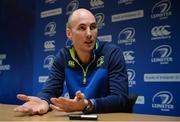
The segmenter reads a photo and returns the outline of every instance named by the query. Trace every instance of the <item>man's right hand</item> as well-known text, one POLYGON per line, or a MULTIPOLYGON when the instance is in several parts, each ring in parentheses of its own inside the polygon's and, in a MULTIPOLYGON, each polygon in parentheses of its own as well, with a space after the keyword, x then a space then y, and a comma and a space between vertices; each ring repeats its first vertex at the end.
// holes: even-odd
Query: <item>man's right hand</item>
POLYGON ((18 106, 14 109, 15 112, 19 112, 31 114, 32 115, 39 114, 41 115, 47 113, 49 109, 49 105, 47 101, 46 103, 46 101, 34 96, 28 96, 23 94, 19 94, 18 93, 17 98, 23 101, 24 101, 26 102, 22 105, 18 106))

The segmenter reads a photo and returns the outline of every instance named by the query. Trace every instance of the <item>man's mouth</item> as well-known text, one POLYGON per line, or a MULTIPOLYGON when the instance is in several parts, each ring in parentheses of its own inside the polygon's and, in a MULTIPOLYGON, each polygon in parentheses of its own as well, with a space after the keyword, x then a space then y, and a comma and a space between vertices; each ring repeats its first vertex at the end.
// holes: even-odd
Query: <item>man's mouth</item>
POLYGON ((94 42, 92 41, 86 41, 85 44, 92 44, 94 42))

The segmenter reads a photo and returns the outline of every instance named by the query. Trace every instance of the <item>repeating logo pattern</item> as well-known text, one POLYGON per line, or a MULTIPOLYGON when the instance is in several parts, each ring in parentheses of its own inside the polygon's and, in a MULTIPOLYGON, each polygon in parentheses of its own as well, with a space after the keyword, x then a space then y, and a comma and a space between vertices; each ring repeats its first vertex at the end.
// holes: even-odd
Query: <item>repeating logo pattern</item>
POLYGON ((79 1, 78 0, 74 0, 72 1, 67 5, 66 10, 66 14, 69 15, 70 14, 79 7, 79 1))
POLYGON ((128 28, 125 28, 121 31, 120 32, 118 36, 118 44, 132 45, 132 43, 136 41, 134 37, 135 35, 135 29, 131 27, 126 27, 128 28))
POLYGON ((48 68, 50 70, 55 58, 55 56, 53 55, 48 55, 44 60, 44 65, 43 66, 44 68, 48 68))
POLYGON ((95 16, 97 24, 98 29, 102 29, 103 26, 105 26, 104 19, 105 19, 105 15, 102 13, 97 13, 95 16))
POLYGON ((123 53, 125 61, 127 64, 134 64, 135 63, 134 59, 135 59, 134 55, 134 51, 130 50, 131 51, 124 51, 123 53))
POLYGON ((172 104, 173 98, 173 96, 171 92, 167 91, 161 91, 157 93, 153 96, 152 101, 152 108, 159 109, 162 111, 169 111, 173 109, 174 109, 174 105, 172 104))
POLYGON ((170 10, 171 8, 171 1, 169 0, 162 0, 158 2, 152 7, 151 14, 152 12, 151 17, 153 19, 157 18, 162 19, 166 19, 173 14, 172 13, 170 10))
POLYGON ((102 8, 104 7, 104 3, 103 0, 90 0, 90 3, 91 9, 95 9, 102 8))
POLYGON ((134 70, 132 69, 127 69, 128 77, 129 87, 133 87, 131 86, 136 85, 135 76, 136 74, 134 70))
POLYGON ((46 26, 44 30, 44 35, 50 36, 54 36, 56 33, 56 23, 54 22, 49 22, 46 26))
POLYGON ((45 41, 44 44, 44 51, 55 51, 55 41, 53 40, 49 41, 45 41))
MULTIPOLYGON (((45 55, 41 62, 37 60, 37 62, 44 63, 39 66, 44 70, 42 71, 37 68, 37 74, 41 74, 42 77, 39 77, 39 81, 45 82, 46 77, 43 77, 48 75, 46 69, 50 69, 53 63, 57 49, 56 48, 63 47, 66 40, 65 28, 61 25, 66 24, 67 17, 75 10, 79 8, 87 8, 94 14, 97 22, 98 34, 98 39, 101 41, 109 42, 117 44, 122 50, 127 68, 129 88, 132 92, 137 89, 140 89, 144 86, 148 85, 153 89, 148 92, 148 96, 146 95, 147 91, 140 91, 136 104, 140 104, 144 106, 148 105, 146 113, 154 111, 157 113, 167 113, 172 115, 178 111, 175 103, 177 98, 175 96, 176 92, 167 91, 171 88, 165 83, 170 83, 179 82, 180 77, 178 66, 179 57, 177 55, 178 36, 177 32, 179 23, 173 23, 177 21, 175 14, 179 12, 175 9, 180 9, 177 5, 178 1, 166 0, 146 1, 147 5, 138 5, 144 1, 130 0, 117 0, 113 1, 103 0, 89 0, 88 2, 77 0, 66 1, 48 0, 43 0, 42 3, 40 15, 40 25, 37 26, 43 31, 37 32, 39 44, 41 42, 40 48, 36 49, 38 55, 42 53, 45 55), (164 91, 155 92, 159 89, 150 85, 153 83, 159 87, 160 90, 163 86, 164 91), (149 101, 150 94, 152 97, 149 101), (55 8, 58 6, 63 8, 55 8), (44 31, 44 33, 39 33, 44 31)), ((100 57, 96 63, 98 68, 104 64, 104 57, 100 57)), ((75 62, 70 60, 66 63, 72 68, 76 68, 75 62)), ((5 61, 0 59, 0 68, 4 65, 5 61)), ((64 96, 68 96, 68 92, 64 91, 64 96)), ((139 109, 135 110, 138 114, 139 109)))
POLYGON ((168 39, 166 38, 170 39, 171 37, 170 33, 171 35, 171 31, 169 30, 171 26, 169 25, 164 25, 162 26, 155 26, 151 29, 151 33, 153 37, 152 36, 151 40, 164 39, 168 39))
POLYGON ((4 64, 3 61, 6 60, 7 56, 7 54, 0 54, 0 75, 2 71, 7 71, 11 69, 11 68, 10 64, 4 64))
POLYGON ((173 61, 173 60, 172 56, 171 58, 172 50, 171 46, 167 45, 161 45, 157 47, 152 51, 152 55, 151 62, 156 63, 164 64, 168 64, 168 63, 173 61))

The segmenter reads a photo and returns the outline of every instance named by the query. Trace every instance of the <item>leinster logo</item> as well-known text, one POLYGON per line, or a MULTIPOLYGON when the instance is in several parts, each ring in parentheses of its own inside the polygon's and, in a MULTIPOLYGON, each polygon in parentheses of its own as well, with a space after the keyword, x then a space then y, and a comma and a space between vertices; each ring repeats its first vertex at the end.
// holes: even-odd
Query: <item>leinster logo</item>
POLYGON ((136 81, 133 79, 135 79, 135 75, 136 75, 134 70, 132 69, 127 69, 128 77, 129 88, 130 87, 131 87, 136 84, 136 81))
POLYGON ((71 60, 69 60, 68 63, 69 66, 73 68, 75 67, 75 62, 71 60))
POLYGON ((104 25, 105 27, 104 18, 105 20, 105 15, 102 13, 97 13, 95 16, 97 24, 98 29, 101 29, 104 25))
POLYGON ((79 5, 79 1, 78 0, 74 0, 72 1, 67 5, 66 10, 66 14, 68 15, 72 13, 73 11, 77 9, 79 5))
POLYGON ((56 34, 56 23, 54 22, 49 22, 46 26, 44 30, 44 32, 45 30, 44 35, 53 36, 56 34))
POLYGON ((151 14, 152 12, 151 17, 153 19, 157 18, 164 19, 168 18, 168 16, 172 15, 172 12, 170 11, 171 7, 171 1, 169 0, 161 0, 161 1, 157 3, 152 7, 152 9, 151 14))
POLYGON ((99 67, 103 65, 102 64, 104 63, 104 56, 101 56, 97 61, 97 65, 95 66, 99 67))
POLYGON ((135 33, 135 29, 131 27, 128 27, 124 29, 119 33, 118 38, 118 44, 123 44, 124 43, 126 45, 132 45, 133 42, 135 42, 135 37, 134 39, 135 33))
POLYGON ((157 93, 153 96, 152 100, 153 104, 152 103, 152 108, 160 109, 162 111, 171 111, 169 110, 174 109, 174 105, 171 104, 173 99, 173 96, 171 92, 167 91, 161 91, 157 93))
POLYGON ((168 64, 168 63, 173 61, 173 58, 171 56, 172 50, 171 46, 167 45, 163 45, 159 46, 153 50, 152 55, 151 62, 155 62, 153 63, 158 62, 161 64, 168 64))
POLYGON ((42 67, 47 68, 50 70, 54 61, 55 57, 54 55, 51 55, 47 56, 44 60, 44 66, 42 67))

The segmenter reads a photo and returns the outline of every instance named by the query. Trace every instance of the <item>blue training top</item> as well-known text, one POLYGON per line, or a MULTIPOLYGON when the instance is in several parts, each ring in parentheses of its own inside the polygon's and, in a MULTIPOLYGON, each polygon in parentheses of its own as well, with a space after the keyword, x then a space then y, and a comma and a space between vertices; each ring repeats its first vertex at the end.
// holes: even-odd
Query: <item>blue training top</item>
POLYGON ((66 82, 67 89, 72 100, 75 96, 75 92, 79 90, 85 94, 86 99, 93 99, 95 106, 93 112, 95 113, 116 112, 123 111, 127 101, 128 93, 128 80, 126 67, 124 59, 122 52, 118 46, 109 43, 97 41, 93 54, 92 59, 89 64, 85 66, 77 57, 73 46, 64 48, 59 51, 55 59, 50 72, 49 77, 42 90, 37 96, 45 100, 50 104, 50 98, 55 97, 59 97, 63 92, 64 82, 66 82))

